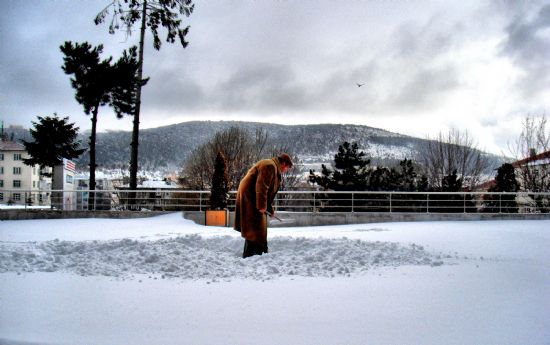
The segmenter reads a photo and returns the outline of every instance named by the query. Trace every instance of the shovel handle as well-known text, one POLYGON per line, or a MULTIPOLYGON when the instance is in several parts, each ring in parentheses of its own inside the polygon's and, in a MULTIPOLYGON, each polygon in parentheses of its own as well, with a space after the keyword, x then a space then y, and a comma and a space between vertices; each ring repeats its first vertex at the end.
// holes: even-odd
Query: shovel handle
POLYGON ((274 218, 281 222, 283 222, 283 220, 269 212, 270 211, 265 211, 265 213, 269 216, 274 218))

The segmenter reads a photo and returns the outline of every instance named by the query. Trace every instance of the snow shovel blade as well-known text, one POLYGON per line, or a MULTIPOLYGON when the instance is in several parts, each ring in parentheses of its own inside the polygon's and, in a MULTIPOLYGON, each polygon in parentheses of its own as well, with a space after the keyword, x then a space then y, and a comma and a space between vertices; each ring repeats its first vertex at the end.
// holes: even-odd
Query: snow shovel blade
POLYGON ((270 217, 275 219, 282 223, 288 224, 290 223, 294 223, 295 220, 293 219, 282 219, 277 216, 276 216, 271 213, 267 211, 266 210, 266 214, 270 217))

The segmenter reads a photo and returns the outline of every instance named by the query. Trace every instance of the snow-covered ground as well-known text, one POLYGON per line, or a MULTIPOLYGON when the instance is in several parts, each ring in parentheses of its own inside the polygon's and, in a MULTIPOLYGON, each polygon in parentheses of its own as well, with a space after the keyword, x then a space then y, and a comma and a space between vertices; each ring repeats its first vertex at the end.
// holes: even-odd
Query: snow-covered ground
POLYGON ((97 219, 0 221, 0 344, 381 344, 550 344, 550 221, 423 222, 413 223, 388 223, 300 228, 274 228, 269 231, 269 255, 240 259, 244 240, 232 229, 200 226, 182 218, 181 213, 143 219, 97 219))

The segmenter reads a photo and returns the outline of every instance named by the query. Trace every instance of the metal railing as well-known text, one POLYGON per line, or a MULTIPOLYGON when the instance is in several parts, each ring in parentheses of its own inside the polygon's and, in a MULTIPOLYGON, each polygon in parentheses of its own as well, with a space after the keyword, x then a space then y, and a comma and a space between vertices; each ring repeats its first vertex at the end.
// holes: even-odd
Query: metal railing
MULTIPOLYGON (((550 193, 536 193, 526 192, 512 193, 466 192, 447 193, 435 192, 374 192, 352 191, 347 192, 325 191, 279 191, 275 203, 278 211, 299 212, 380 212, 423 213, 550 213, 550 193)), ((33 209, 38 208, 46 210, 113 211, 133 210, 148 211, 206 211, 209 207, 210 191, 194 191, 174 189, 166 190, 50 190, 46 191, 11 189, 0 189, 0 208, 16 208, 33 209)), ((228 209, 234 211, 236 191, 229 194, 228 209)))
POLYGON ((438 213, 550 213, 550 193, 526 193, 457 192, 453 193, 437 192, 385 192, 363 191, 290 191, 278 193, 277 204, 279 210, 310 212, 363 212, 438 213))

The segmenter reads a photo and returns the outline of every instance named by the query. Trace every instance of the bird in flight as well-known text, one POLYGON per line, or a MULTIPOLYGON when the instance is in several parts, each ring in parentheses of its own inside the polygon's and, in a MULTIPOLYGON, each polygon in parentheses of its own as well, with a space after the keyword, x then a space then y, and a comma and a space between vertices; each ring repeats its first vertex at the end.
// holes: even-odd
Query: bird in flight
POLYGON ((364 85, 364 83, 356 83, 357 86, 360 87, 364 85))

